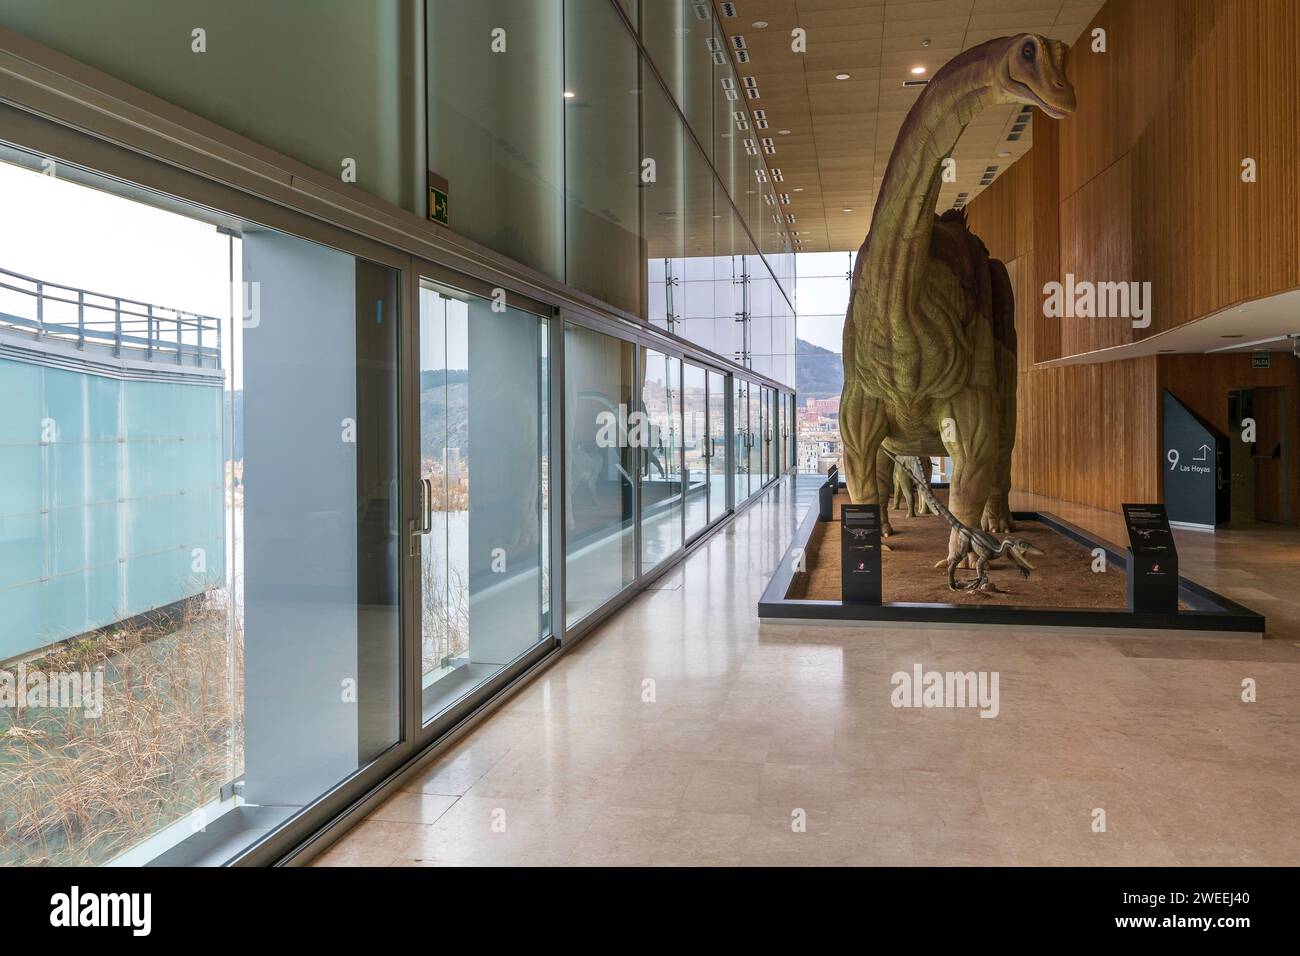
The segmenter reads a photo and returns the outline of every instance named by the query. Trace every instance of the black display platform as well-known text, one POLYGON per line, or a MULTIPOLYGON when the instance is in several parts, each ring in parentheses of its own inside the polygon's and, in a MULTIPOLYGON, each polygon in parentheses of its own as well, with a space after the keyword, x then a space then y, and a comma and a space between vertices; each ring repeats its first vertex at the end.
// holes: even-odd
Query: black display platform
MULTIPOLYGON (((810 507, 758 603, 758 616, 763 619, 786 619, 1011 625, 1037 627, 1071 627, 1236 632, 1262 635, 1265 629, 1265 617, 1186 578, 1179 577, 1179 597, 1190 609, 1171 612, 1112 609, 960 605, 941 603, 887 603, 879 605, 846 603, 835 601, 787 598, 794 576, 796 551, 805 555, 819 516, 816 501, 810 507)), ((1090 549, 1102 547, 1109 565, 1127 570, 1127 555, 1115 546, 1047 512, 1012 512, 1015 520, 1036 521, 1090 549)))

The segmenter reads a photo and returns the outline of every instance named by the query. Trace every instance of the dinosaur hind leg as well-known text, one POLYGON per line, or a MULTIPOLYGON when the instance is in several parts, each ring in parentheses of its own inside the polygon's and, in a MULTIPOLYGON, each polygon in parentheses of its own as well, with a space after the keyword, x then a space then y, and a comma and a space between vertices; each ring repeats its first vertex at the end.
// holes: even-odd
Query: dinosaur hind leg
MULTIPOLYGON (((954 395, 940 410, 940 434, 953 463, 953 469, 948 507, 959 522, 968 528, 979 528, 986 503, 993 486, 998 459, 998 418, 994 392, 990 389, 969 388, 954 395)), ((950 536, 950 549, 960 533, 955 528, 950 536)), ((972 558, 967 566, 975 566, 972 558)))

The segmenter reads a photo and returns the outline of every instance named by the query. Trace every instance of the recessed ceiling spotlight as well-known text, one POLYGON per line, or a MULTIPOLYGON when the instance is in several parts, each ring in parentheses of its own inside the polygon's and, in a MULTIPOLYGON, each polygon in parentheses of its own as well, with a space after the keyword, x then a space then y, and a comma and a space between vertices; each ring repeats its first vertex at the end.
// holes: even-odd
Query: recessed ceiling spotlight
POLYGON ((839 73, 835 75, 835 80, 846 80, 850 78, 850 73, 839 73))
POLYGON ((574 91, 565 90, 562 96, 566 99, 571 99, 575 98, 576 94, 574 91))
POLYGON ((796 192, 800 192, 804 191, 804 187, 796 187, 791 191, 796 192))
POLYGON ((843 212, 848 213, 853 211, 852 207, 844 207, 842 210, 843 212))
POLYGON ((1011 156, 1011 152, 1004 150, 998 151, 996 155, 1000 158, 1006 158, 1011 156))
POLYGON ((764 29, 769 25, 768 21, 764 20, 757 20, 752 22, 751 27, 758 29, 764 29))
POLYGON ((792 130, 787 129, 782 129, 778 130, 778 135, 790 135, 792 130))
POLYGON ((919 65, 911 68, 910 72, 914 75, 921 75, 927 72, 927 68, 919 65))

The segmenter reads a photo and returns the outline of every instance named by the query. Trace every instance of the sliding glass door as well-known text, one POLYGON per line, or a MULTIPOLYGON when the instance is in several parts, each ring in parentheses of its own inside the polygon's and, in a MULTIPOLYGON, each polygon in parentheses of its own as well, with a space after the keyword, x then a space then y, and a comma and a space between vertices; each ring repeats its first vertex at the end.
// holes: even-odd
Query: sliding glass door
POLYGON ((709 503, 711 452, 708 416, 707 371, 702 367, 686 361, 683 367, 683 381, 682 398, 684 422, 683 442, 685 486, 685 538, 689 539, 708 525, 711 519, 709 503))
POLYGON ((643 347, 640 351, 641 381, 640 395, 642 419, 639 423, 639 454, 641 541, 641 571, 649 571, 681 548, 683 540, 682 421, 682 360, 676 357, 643 347))
POLYGON ((780 413, 780 426, 776 434, 777 458, 781 461, 776 471, 781 475, 790 470, 790 404, 788 395, 780 392, 776 397, 777 409, 780 413))
POLYGON ((630 422, 634 379, 635 346, 627 341, 568 321, 564 335, 564 462, 565 568, 566 622, 571 627, 633 582, 636 576, 636 454, 630 422))
POLYGON ((419 511, 416 530, 420 551, 422 715, 426 723, 481 686, 538 645, 548 634, 548 521, 547 320, 533 313, 423 280, 419 291, 419 511))
POLYGON ((796 469, 798 461, 798 434, 797 417, 796 396, 792 394, 787 396, 788 412, 788 433, 786 437, 786 441, 789 460, 789 468, 796 469))
POLYGON ((776 391, 763 385, 760 389, 760 398, 762 419, 759 434, 759 442, 761 457, 761 476, 760 487, 766 485, 771 479, 775 471, 774 458, 775 447, 773 441, 772 413, 774 408, 773 401, 776 391))
POLYGON ((748 382, 740 377, 733 377, 732 402, 732 438, 731 443, 735 465, 733 484, 734 493, 733 497, 736 507, 745 501, 750 493, 749 478, 750 448, 748 382))
POLYGON ((728 393, 726 376, 722 373, 686 362, 684 366, 683 402, 685 426, 686 500, 685 535, 687 540, 724 515, 728 509, 727 498, 731 449, 727 428, 728 393))
POLYGON ((728 388, 726 375, 711 369, 706 371, 708 420, 707 424, 708 444, 708 501, 710 523, 717 520, 728 510, 728 486, 732 455, 732 447, 728 435, 727 411, 728 407, 728 388))

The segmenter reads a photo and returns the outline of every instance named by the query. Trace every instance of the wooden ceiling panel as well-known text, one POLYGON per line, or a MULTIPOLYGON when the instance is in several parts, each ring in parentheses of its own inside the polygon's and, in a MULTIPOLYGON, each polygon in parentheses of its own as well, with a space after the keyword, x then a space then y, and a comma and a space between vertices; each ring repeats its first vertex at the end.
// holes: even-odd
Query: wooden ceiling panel
MULTIPOLYGON (((921 91, 903 86, 914 67, 925 67, 924 78, 960 52, 993 37, 1032 31, 1073 43, 1100 9, 1103 0, 735 0, 736 17, 719 17, 728 35, 744 35, 750 60, 736 66, 740 75, 756 78, 761 99, 744 101, 747 108, 765 110, 777 152, 764 156, 769 168, 780 167, 784 178, 777 191, 790 194, 791 202, 780 209, 797 217, 791 229, 802 251, 840 251, 858 248, 869 227, 872 207, 900 126, 921 91), (791 30, 798 26, 806 31, 807 51, 799 55, 790 49, 791 30), (767 21, 767 28, 753 27, 754 21, 767 21)), ((947 209, 961 192, 973 200, 988 167, 994 166, 998 176, 1030 147, 1032 124, 1016 142, 1006 139, 1020 107, 1008 106, 985 111, 971 123, 955 150, 957 182, 942 185, 938 207, 947 209)))

